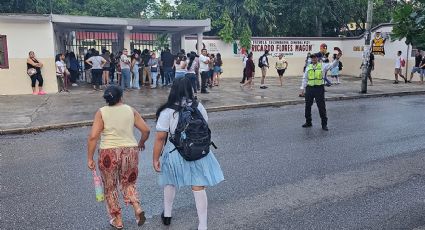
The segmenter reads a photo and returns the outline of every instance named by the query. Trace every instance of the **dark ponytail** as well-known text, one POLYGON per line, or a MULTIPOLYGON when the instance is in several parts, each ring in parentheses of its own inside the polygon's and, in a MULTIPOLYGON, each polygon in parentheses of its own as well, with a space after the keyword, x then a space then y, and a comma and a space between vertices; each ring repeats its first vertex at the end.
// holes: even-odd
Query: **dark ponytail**
POLYGON ((190 60, 188 64, 187 71, 188 69, 189 71, 192 66, 196 56, 194 54, 190 54, 189 56, 189 60, 190 60))
POLYGON ((113 106, 120 102, 123 94, 123 91, 121 87, 113 85, 114 86, 110 86, 105 89, 103 97, 108 104, 109 106, 113 106))

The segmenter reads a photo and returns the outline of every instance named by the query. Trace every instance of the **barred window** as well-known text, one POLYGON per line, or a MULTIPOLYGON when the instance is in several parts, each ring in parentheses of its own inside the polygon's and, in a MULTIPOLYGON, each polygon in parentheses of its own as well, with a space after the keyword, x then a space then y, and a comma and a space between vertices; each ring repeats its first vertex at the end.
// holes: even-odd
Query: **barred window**
POLYGON ((0 67, 1 69, 5 69, 9 68, 8 60, 7 43, 7 39, 6 35, 0 35, 0 67))

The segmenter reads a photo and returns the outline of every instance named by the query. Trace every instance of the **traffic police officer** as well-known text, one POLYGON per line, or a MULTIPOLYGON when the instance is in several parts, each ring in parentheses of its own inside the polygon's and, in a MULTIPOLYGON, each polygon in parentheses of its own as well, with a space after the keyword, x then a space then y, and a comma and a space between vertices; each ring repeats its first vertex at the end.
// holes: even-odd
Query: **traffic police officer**
POLYGON ((306 128, 312 126, 311 107, 315 98, 321 119, 322 130, 328 131, 327 122, 328 119, 326 114, 325 95, 324 82, 323 78, 328 70, 335 67, 339 65, 339 58, 343 55, 339 50, 336 60, 330 64, 319 62, 317 54, 311 54, 311 64, 308 65, 304 73, 302 87, 305 91, 305 113, 306 123, 302 127, 306 128))

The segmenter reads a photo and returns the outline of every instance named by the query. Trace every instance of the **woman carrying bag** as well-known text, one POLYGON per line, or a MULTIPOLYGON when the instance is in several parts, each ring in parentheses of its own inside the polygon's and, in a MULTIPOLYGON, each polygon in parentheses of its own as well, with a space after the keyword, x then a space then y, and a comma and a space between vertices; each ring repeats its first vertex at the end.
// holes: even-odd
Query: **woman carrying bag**
POLYGON ((36 95, 43 95, 47 94, 43 91, 43 83, 44 81, 41 73, 41 69, 43 65, 36 57, 34 52, 30 50, 29 55, 29 56, 27 60, 27 73, 28 75, 31 79, 31 85, 33 93, 31 94, 36 95), (38 87, 39 91, 37 94, 36 88, 36 84, 38 80, 38 87))
POLYGON ((122 102, 123 91, 121 87, 117 86, 109 86, 105 91, 103 97, 108 105, 101 108, 96 112, 90 135, 88 138, 88 148, 87 152, 88 162, 88 168, 93 171, 97 167, 93 158, 98 140, 101 138, 99 149, 98 165, 104 186, 104 193, 108 212, 110 216, 110 225, 116 229, 123 229, 123 223, 120 204, 118 198, 118 189, 120 189, 125 203, 133 205, 136 221, 139 226, 143 225, 146 219, 145 213, 141 207, 136 187, 136 183, 138 175, 138 167, 139 151, 145 150, 145 142, 149 137, 150 129, 138 112, 131 107, 122 102), (142 134, 139 142, 137 142, 133 131, 135 126, 142 134))

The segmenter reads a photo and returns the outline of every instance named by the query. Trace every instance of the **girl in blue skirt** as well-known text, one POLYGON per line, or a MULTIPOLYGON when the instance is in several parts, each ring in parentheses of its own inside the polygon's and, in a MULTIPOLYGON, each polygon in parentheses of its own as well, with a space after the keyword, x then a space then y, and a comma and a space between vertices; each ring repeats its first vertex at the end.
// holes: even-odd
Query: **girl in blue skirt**
MULTIPOLYGON (((191 186, 194 195, 199 222, 198 227, 199 230, 207 229, 207 196, 204 187, 213 186, 224 180, 223 173, 217 160, 211 150, 208 155, 198 160, 192 161, 187 161, 180 155, 178 151, 173 151, 175 147, 167 138, 174 133, 178 123, 179 115, 178 111, 170 108, 177 106, 190 105, 194 100, 193 91, 189 78, 180 78, 175 80, 171 89, 167 102, 159 108, 156 114, 157 119, 157 123, 156 127, 157 131, 153 153, 153 166, 156 172, 160 172, 159 179, 159 183, 164 189, 164 210, 161 216, 164 225, 170 225, 172 214, 171 216, 173 201, 175 196, 176 188, 180 188, 184 186, 191 186)), ((198 103, 198 108, 205 120, 208 121, 208 116, 206 111, 202 104, 198 103)))

